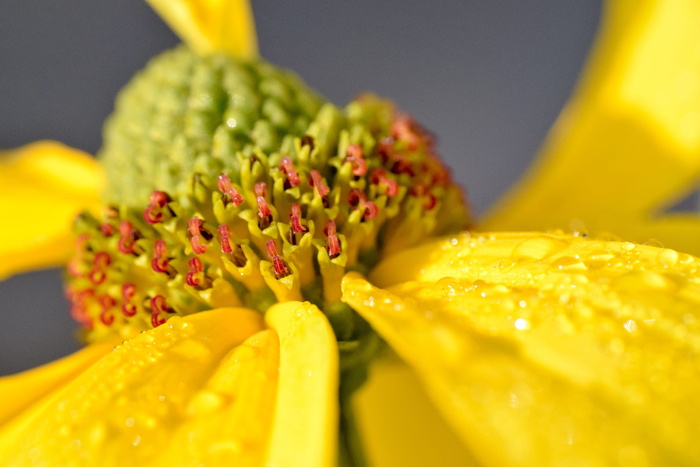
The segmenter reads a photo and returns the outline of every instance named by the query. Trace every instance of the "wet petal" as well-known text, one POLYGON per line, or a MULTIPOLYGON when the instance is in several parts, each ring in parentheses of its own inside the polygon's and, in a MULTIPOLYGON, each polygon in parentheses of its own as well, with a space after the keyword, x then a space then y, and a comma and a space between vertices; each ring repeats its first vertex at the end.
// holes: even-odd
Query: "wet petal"
POLYGON ((206 54, 214 52, 226 52, 234 56, 246 58, 251 58, 257 56, 257 42, 251 8, 247 0, 146 0, 156 10, 178 35, 200 54, 206 54))
POLYGON ((336 450, 338 430, 338 350, 334 334, 325 316, 319 309, 309 303, 288 302, 275 305, 266 314, 266 323, 279 334, 280 346, 279 388, 268 457, 265 465, 271 467, 295 466, 314 467, 337 465, 336 450))
POLYGON ((600 241, 561 235, 512 233, 456 237, 399 254, 379 265, 372 279, 381 285, 398 284, 388 290, 379 289, 355 275, 345 279, 344 297, 421 376, 437 406, 481 461, 489 465, 572 465, 580 461, 592 465, 694 465, 700 462, 700 451, 693 435, 700 429, 700 403, 696 396, 700 388, 700 259, 670 250, 622 242, 600 241))
POLYGON ((552 130, 538 159, 524 179, 497 205, 480 227, 491 230, 520 230, 585 227, 590 231, 609 231, 630 240, 645 242, 653 238, 672 248, 700 255, 700 217, 670 218, 663 212, 696 188, 700 170, 700 29, 696 26, 700 20, 700 3, 681 0, 648 0, 638 1, 607 1, 599 39, 577 90, 552 130))
POLYGON ((102 357, 109 353, 118 342, 110 340, 110 341, 93 344, 71 355, 56 361, 28 371, 13 375, 0 378, 0 400, 7 401, 0 406, 0 426, 30 405, 76 376, 102 357))
POLYGON ((45 141, 31 144, 18 149, 0 154, 0 211, 4 218, 0 225, 0 279, 31 268, 59 265, 69 256, 73 246, 71 228, 74 217, 81 210, 94 207, 98 201, 103 182, 103 174, 97 162, 87 154, 55 142, 45 141))
POLYGON ((374 363, 370 369, 370 378, 358 391, 354 396, 353 407, 356 412, 364 449, 370 466, 384 466, 421 467, 433 465, 440 466, 461 466, 466 467, 477 464, 460 439, 440 415, 426 394, 414 372, 406 364, 385 358, 374 363))
MULTIPOLYGON (((160 465, 155 460, 167 449, 173 447, 172 440, 182 438, 184 428, 192 428, 191 436, 205 445, 182 447, 183 457, 198 450, 216 458, 218 448, 228 452, 234 460, 239 452, 224 443, 240 441, 241 449, 260 450, 260 444, 245 439, 218 439, 219 429, 224 436, 230 432, 230 427, 205 427, 194 419, 212 417, 214 423, 236 417, 226 411, 237 411, 228 391, 244 390, 223 384, 237 363, 235 358, 225 358, 226 353, 262 328, 261 316, 253 311, 229 308, 195 314, 185 318, 173 317, 166 324, 126 342, 49 398, 9 422, 0 434, 0 458, 10 465, 123 465, 125 458, 133 465, 160 465), (222 413, 212 415, 212 408, 222 413), (198 429, 207 430, 204 437, 198 429)), ((268 380, 266 368, 274 366, 275 356, 274 339, 261 339, 261 358, 251 364, 263 370, 250 370, 268 380)), ((244 402, 257 403, 249 396, 244 402)), ((249 341, 246 345, 256 347, 249 341)))
POLYGON ((258 333, 230 352, 218 366, 214 374, 199 392, 192 397, 185 410, 186 415, 183 422, 172 435, 170 445, 180 449, 164 449, 158 460, 159 465, 212 465, 261 466, 263 462, 268 442, 277 389, 277 375, 279 363, 279 340, 274 331, 266 330, 258 333))

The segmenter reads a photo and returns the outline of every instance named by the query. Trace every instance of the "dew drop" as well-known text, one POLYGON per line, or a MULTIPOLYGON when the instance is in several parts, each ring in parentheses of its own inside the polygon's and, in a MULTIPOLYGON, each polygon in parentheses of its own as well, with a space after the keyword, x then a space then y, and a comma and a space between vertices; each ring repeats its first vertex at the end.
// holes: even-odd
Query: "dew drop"
POLYGON ((662 249, 657 255, 657 261, 665 267, 670 268, 674 267, 677 264, 679 257, 678 253, 676 251, 669 249, 662 249))
POLYGON ((516 246, 511 255, 515 260, 526 260, 535 261, 540 260, 566 248, 566 244, 560 241, 551 238, 541 237, 539 238, 527 239, 516 246))
POLYGON ((208 414, 215 412, 223 405, 223 399, 219 394, 209 391, 201 391, 193 397, 187 407, 187 413, 193 416, 208 414))
POLYGON ((202 360, 209 356, 210 350, 202 343, 192 339, 185 339, 180 341, 172 347, 171 351, 189 360, 202 360))
POLYGON ((623 325, 627 332, 632 333, 636 331, 637 329, 637 323, 633 320, 627 320, 623 325))

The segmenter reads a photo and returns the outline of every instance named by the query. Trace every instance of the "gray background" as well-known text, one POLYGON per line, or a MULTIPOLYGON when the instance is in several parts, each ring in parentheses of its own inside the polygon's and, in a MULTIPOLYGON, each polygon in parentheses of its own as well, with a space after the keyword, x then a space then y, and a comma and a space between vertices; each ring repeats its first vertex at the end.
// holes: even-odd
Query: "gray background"
MULTIPOLYGON (((476 210, 481 213, 523 172, 571 91, 596 31, 600 13, 599 0, 500 0, 404 1, 394 0, 331 1, 253 0, 262 56, 295 71, 334 103, 343 104, 366 89, 391 98, 437 134, 441 153, 465 187, 476 210)), ((178 42, 176 38, 142 0, 0 0, 0 148, 15 147, 37 139, 52 138, 93 153, 100 147, 102 122, 110 112, 116 91, 152 56, 178 42)), ((63 297, 59 270, 20 275, 0 284, 0 375, 36 366, 79 348, 63 297)))

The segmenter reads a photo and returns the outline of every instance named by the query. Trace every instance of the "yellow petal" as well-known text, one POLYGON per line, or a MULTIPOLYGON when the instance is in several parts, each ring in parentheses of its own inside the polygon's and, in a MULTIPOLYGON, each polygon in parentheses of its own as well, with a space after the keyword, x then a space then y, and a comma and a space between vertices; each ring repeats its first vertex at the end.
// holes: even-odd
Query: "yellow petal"
POLYGON ((181 38, 199 54, 208 54, 214 52, 224 52, 242 58, 251 58, 257 56, 257 43, 254 22, 251 8, 247 0, 146 0, 181 38))
POLYGON ((310 467, 337 466, 336 452, 338 428, 338 350, 334 334, 324 314, 310 303, 288 302, 275 305, 266 314, 266 323, 279 334, 280 348, 279 387, 269 452, 265 465, 269 467, 284 467, 289 466, 310 467))
MULTIPOLYGON (((236 410, 225 386, 221 395, 215 392, 223 386, 214 380, 236 363, 232 358, 224 358, 227 352, 261 329, 261 316, 253 311, 229 308, 195 314, 185 318, 173 317, 166 324, 127 341, 56 393, 9 422, 0 433, 0 457, 6 465, 124 465, 127 459, 130 465, 159 465, 157 459, 165 450, 176 448, 170 441, 182 437, 181 427, 204 428, 192 418, 210 416, 207 411, 218 404, 217 411, 236 410)), ((191 436, 206 445, 186 448, 180 446, 183 453, 198 449, 205 450, 222 446, 194 431, 191 436)), ((260 450, 258 443, 239 443, 241 449, 260 450)), ((217 427, 209 427, 207 433, 216 435, 217 427)), ((229 448, 232 457, 239 453, 229 448)))
POLYGON ((199 392, 195 394, 186 406, 184 420, 170 438, 170 446, 178 446, 178 449, 169 448, 163 450, 156 463, 163 466, 184 465, 213 465, 259 466, 263 465, 275 404, 279 358, 279 339, 273 331, 267 330, 256 334, 229 353, 219 365, 214 374, 199 392))
POLYGON ((619 0, 606 3, 601 31, 587 68, 573 97, 553 128, 538 159, 524 179, 500 202, 480 227, 491 230, 538 230, 554 228, 570 228, 573 221, 591 231, 608 231, 634 241, 645 242, 653 238, 672 248, 700 255, 700 220, 697 215, 671 219, 663 212, 695 188, 700 174, 700 27, 700 2, 684 0, 619 0))
POLYGON ((384 284, 411 279, 386 291, 376 288, 356 275, 345 278, 344 299, 372 324, 402 358, 417 369, 439 409, 481 461, 489 465, 699 465, 700 449, 694 436, 700 429, 700 328, 700 260, 674 251, 622 242, 599 241, 562 235, 514 233, 456 237, 402 253, 379 265, 373 280, 384 284))
POLYGON ((103 173, 96 161, 87 154, 55 142, 44 141, 31 144, 18 149, 0 154, 0 212, 4 218, 0 225, 0 279, 32 268, 54 266, 63 263, 73 249, 71 229, 73 218, 80 210, 92 208, 97 204, 103 184, 103 173))
POLYGON ((384 466, 418 467, 433 466, 455 466, 468 467, 477 464, 460 439, 438 413, 423 389, 415 373, 404 363, 386 358, 382 358, 371 366, 369 379, 354 395, 353 407, 356 412, 364 449, 370 465, 379 467, 384 466))
POLYGON ((41 367, 18 374, 0 378, 0 400, 5 401, 0 407, 0 426, 12 417, 17 414, 48 393, 72 379, 99 359, 111 351, 118 342, 110 340, 91 345, 71 355, 41 367))

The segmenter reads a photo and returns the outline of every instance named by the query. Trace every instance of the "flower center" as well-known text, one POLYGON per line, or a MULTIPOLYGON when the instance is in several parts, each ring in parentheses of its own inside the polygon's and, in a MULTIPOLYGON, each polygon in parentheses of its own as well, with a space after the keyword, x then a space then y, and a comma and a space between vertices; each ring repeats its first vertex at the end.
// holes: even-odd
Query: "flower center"
POLYGON ((309 300, 325 311, 340 341, 356 339, 359 325, 355 313, 340 301, 340 281, 347 270, 366 272, 384 256, 433 236, 461 229, 468 223, 468 214, 457 186, 434 152, 432 137, 409 117, 396 112, 391 104, 368 94, 350 103, 343 111, 321 100, 293 77, 264 63, 242 63, 223 57, 198 58, 182 48, 156 59, 122 94, 108 125, 102 157, 111 182, 102 217, 84 213, 76 220, 77 253, 69 265, 67 291, 75 318, 82 324, 91 340, 116 331, 126 335, 163 324, 168 318, 223 306, 244 306, 264 311, 276 301, 309 300), (190 90, 187 98, 176 93, 186 82, 193 89, 202 81, 205 89, 190 90))

